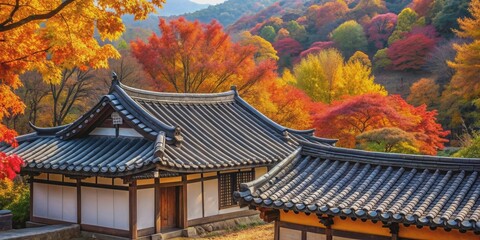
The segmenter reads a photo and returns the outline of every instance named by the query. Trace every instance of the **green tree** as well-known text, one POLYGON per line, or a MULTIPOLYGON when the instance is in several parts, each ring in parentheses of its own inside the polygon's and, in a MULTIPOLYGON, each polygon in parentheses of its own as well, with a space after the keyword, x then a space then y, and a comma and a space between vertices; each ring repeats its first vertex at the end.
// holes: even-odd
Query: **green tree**
POLYGON ((388 40, 388 44, 390 45, 397 40, 403 38, 403 35, 411 30, 413 26, 417 23, 418 16, 416 12, 410 8, 406 8, 402 10, 398 16, 397 20, 397 24, 394 31, 388 40))
POLYGON ((440 12, 437 13, 433 19, 433 24, 439 33, 446 35, 450 35, 452 33, 452 29, 458 29, 459 26, 456 20, 469 15, 468 8, 470 0, 449 0, 445 1, 440 12))
POLYGON ((304 42, 306 40, 307 34, 304 26, 303 26, 299 24, 295 20, 291 20, 293 21, 289 21, 286 25, 286 29, 288 30, 290 36, 296 40, 300 42, 304 42))
POLYGON ((391 60, 389 59, 387 54, 388 48, 383 48, 385 49, 381 49, 376 52, 373 58, 374 64, 374 69, 377 70, 384 69, 388 67, 392 64, 391 60))
POLYGON ((264 26, 261 30, 259 35, 266 40, 270 42, 273 42, 276 36, 276 33, 274 27, 270 26, 264 26))
POLYGON ((480 135, 478 132, 474 132, 471 140, 472 141, 469 141, 468 145, 464 147, 457 152, 452 156, 456 157, 460 157, 475 158, 480 158, 480 135))
POLYGON ((349 57, 356 51, 360 50, 365 52, 367 45, 367 39, 364 32, 363 27, 354 20, 349 21, 345 22, 336 28, 332 33, 332 38, 335 43, 341 50, 345 57, 349 57))

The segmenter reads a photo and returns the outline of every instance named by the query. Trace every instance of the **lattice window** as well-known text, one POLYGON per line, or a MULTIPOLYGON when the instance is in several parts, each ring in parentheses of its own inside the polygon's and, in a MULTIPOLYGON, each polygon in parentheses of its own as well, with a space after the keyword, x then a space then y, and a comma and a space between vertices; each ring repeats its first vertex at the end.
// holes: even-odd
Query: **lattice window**
POLYGON ((252 181, 254 179, 253 175, 253 171, 246 172, 240 172, 221 174, 219 176, 219 200, 220 208, 226 208, 238 205, 233 196, 233 192, 239 190, 240 184, 252 181))

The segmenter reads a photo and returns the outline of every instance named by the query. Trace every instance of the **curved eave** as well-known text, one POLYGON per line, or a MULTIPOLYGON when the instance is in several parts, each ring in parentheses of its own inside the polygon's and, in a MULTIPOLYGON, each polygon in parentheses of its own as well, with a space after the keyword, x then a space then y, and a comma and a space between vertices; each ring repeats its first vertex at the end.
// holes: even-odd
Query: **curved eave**
POLYGON ((51 127, 40 127, 36 126, 31 122, 29 122, 29 126, 39 135, 54 135, 59 132, 69 127, 72 124, 61 125, 63 126, 51 127))
POLYGON ((355 149, 342 148, 317 144, 311 142, 299 141, 299 143, 303 146, 302 153, 327 159, 364 163, 396 167, 432 169, 459 171, 463 170, 468 171, 480 171, 480 158, 456 158, 433 156, 393 153, 373 152, 355 149))
POLYGON ((368 212, 361 209, 356 210, 348 208, 344 209, 333 207, 323 206, 319 207, 313 204, 312 205, 296 204, 290 202, 286 203, 278 201, 273 201, 269 199, 262 199, 251 195, 249 190, 239 192, 235 192, 235 197, 239 200, 241 205, 249 205, 258 207, 288 211, 293 211, 296 213, 302 212, 308 214, 313 214, 334 216, 367 220, 398 223, 408 225, 414 225, 420 227, 426 227, 450 229, 455 229, 463 231, 472 231, 479 235, 480 231, 480 223, 473 220, 458 221, 452 220, 446 220, 438 218, 431 219, 422 217, 422 219, 412 215, 393 214, 386 212, 372 211, 368 212))
POLYGON ((117 171, 113 172, 107 171, 106 172, 100 171, 95 172, 93 171, 87 171, 79 170, 81 171, 67 170, 63 170, 50 168, 36 167, 31 167, 27 165, 22 168, 20 173, 24 175, 33 174, 48 173, 61 174, 74 177, 93 177, 97 176, 104 177, 109 177, 113 178, 118 177, 123 177, 135 175, 139 174, 153 170, 157 170, 155 162, 150 162, 152 163, 145 164, 141 166, 136 167, 132 169, 126 169, 123 171, 117 171))

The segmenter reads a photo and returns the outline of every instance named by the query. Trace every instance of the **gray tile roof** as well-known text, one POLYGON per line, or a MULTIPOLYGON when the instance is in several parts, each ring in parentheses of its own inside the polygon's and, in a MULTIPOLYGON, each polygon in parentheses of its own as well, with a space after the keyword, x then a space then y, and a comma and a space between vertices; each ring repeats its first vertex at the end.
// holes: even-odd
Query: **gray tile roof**
POLYGON ((420 226, 439 227, 464 231, 472 230, 480 234, 480 159, 465 159, 368 152, 307 143, 302 143, 302 147, 275 167, 261 178, 252 182, 242 184, 240 192, 234 194, 244 204, 275 209, 291 210, 297 212, 313 213, 389 222, 395 222, 420 226))
POLYGON ((19 137, 20 146, 14 150, 0 144, 0 151, 19 154, 27 162, 24 171, 54 170, 74 174, 113 174, 119 172, 126 174, 148 168, 177 172, 200 172, 270 165, 282 160, 296 149, 299 140, 315 142, 328 145, 336 141, 313 137, 313 130, 299 131, 286 128, 271 121, 241 99, 235 90, 222 93, 200 94, 159 93, 130 88, 115 81, 108 95, 104 96, 97 105, 74 122, 68 125, 52 128, 40 128, 33 126, 35 133, 19 137), (118 112, 127 124, 141 134, 144 138, 102 137, 88 136, 90 132, 114 112, 118 112))

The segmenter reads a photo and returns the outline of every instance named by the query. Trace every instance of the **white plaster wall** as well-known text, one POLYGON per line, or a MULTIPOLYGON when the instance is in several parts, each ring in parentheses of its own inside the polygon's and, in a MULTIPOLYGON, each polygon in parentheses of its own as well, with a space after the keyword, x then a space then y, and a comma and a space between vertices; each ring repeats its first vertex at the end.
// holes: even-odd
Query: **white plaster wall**
POLYGON ((62 203, 63 203, 62 196, 63 198, 62 190, 62 186, 50 185, 49 183, 48 188, 48 217, 49 219, 62 220, 62 208, 63 210, 62 203))
POLYGON ((97 225, 97 192, 95 188, 86 187, 82 187, 81 190, 81 220, 82 224, 95 225, 97 225))
POLYGON ((128 220, 129 222, 129 208, 128 191, 115 190, 87 187, 82 187, 82 223, 96 226, 100 226, 118 229, 129 230, 128 220))
POLYGON ((118 229, 122 229, 129 230, 129 195, 128 191, 126 191, 114 190, 114 202, 113 200, 115 218, 114 219, 114 228, 118 229))
POLYGON ((204 181, 205 202, 204 206, 205 210, 205 217, 206 217, 219 214, 218 190, 218 181, 219 180, 216 179, 212 180, 204 181))
POLYGON ((37 183, 33 183, 33 216, 45 218, 48 218, 48 186, 47 184, 37 183))
POLYGON ((97 208, 98 206, 97 213, 97 225, 110 228, 114 228, 114 201, 113 196, 114 198, 113 190, 107 189, 102 189, 98 188, 97 191, 97 208))
POLYGON ((33 183, 33 216, 38 217, 69 222, 77 222, 77 207, 76 191, 75 187, 62 186, 47 184, 37 183, 33 183))
POLYGON ((63 191, 62 212, 63 212, 62 217, 63 221, 72 222, 77 222, 77 195, 76 188, 74 187, 67 187, 63 186, 63 191))
POLYGON ((187 210, 188 208, 187 215, 187 220, 202 218, 202 197, 201 182, 197 182, 195 183, 191 183, 187 184, 187 210))
MULTIPOLYGON (((91 135, 110 136, 115 136, 116 134, 115 128, 109 128, 101 127, 97 127, 88 134, 91 135)), ((143 137, 142 135, 135 130, 130 128, 119 128, 119 136, 136 137, 143 137)))
POLYGON ((137 227, 140 231, 142 229, 154 227, 154 220, 155 216, 154 215, 155 211, 154 200, 154 191, 153 187, 148 189, 143 189, 137 190, 137 227))

